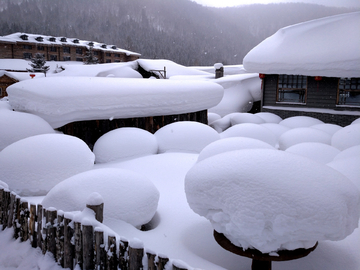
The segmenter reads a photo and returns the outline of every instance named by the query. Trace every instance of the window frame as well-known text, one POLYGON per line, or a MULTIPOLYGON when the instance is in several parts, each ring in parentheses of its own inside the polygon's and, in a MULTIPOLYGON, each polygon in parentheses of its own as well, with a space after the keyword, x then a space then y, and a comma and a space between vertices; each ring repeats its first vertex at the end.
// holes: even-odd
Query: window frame
POLYGON ((342 77, 343 78, 339 78, 338 82, 337 95, 336 105, 340 107, 342 106, 345 107, 360 107, 360 100, 359 103, 347 103, 345 99, 351 95, 351 93, 359 93, 358 95, 360 96, 360 78, 356 78, 342 77))
POLYGON ((24 59, 31 59, 32 57, 32 53, 26 52, 24 52, 23 55, 24 59))
POLYGON ((51 52, 57 52, 57 47, 51 46, 50 49, 51 52))
POLYGON ((83 49, 78 47, 76 47, 76 54, 81 55, 83 54, 83 49))
POLYGON ((300 75, 279 74, 277 82, 276 99, 276 103, 285 104, 306 105, 307 100, 308 76, 300 75), (285 94, 298 94, 299 96, 298 102, 292 99, 285 98, 285 94), (304 92, 301 95, 300 92, 304 92))

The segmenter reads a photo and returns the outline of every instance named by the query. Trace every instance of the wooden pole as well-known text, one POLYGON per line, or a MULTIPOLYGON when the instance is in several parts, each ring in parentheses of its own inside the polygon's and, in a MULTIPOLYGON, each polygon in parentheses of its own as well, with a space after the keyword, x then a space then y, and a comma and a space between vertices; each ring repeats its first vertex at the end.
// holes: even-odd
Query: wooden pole
POLYGON ((98 205, 88 205, 87 203, 86 207, 94 211, 95 213, 95 219, 100 222, 102 223, 103 221, 103 215, 104 207, 104 203, 102 203, 98 205))
POLYGON ((108 239, 108 259, 107 257, 108 264, 107 269, 110 270, 116 270, 118 269, 117 266, 118 265, 117 254, 116 240, 115 236, 110 236, 109 234, 108 239))
POLYGON ((94 236, 93 227, 91 224, 87 224, 82 226, 82 236, 83 242, 82 240, 83 246, 83 269, 85 269, 89 270, 94 269, 94 236))
POLYGON ((146 252, 148 260, 148 270, 157 270, 157 268, 155 262, 156 255, 149 252, 146 252))
POLYGON ((166 265, 169 261, 169 258, 160 256, 159 255, 158 260, 157 266, 158 270, 164 270, 166 265))
POLYGON ((41 204, 38 204, 37 207, 37 233, 36 231, 37 239, 37 247, 41 248, 42 249, 43 240, 42 235, 42 228, 43 212, 43 208, 41 204))
POLYGON ((19 198, 16 194, 15 196, 15 200, 13 212, 13 219, 14 237, 15 239, 19 238, 20 234, 20 227, 21 229, 20 220, 20 203, 21 205, 20 196, 19 198))
POLYGON ((16 195, 13 193, 11 193, 10 196, 10 203, 8 207, 8 214, 7 227, 9 228, 13 226, 14 209, 15 202, 16 198, 16 195))
POLYGON ((49 209, 47 210, 46 221, 46 239, 47 251, 51 252, 54 256, 56 258, 56 229, 55 221, 57 217, 57 210, 53 209, 49 209))
POLYGON ((3 227, 2 228, 3 230, 7 227, 9 211, 10 201, 10 191, 8 191, 4 190, 3 195, 2 215, 2 223, 3 227))
POLYGON ((74 222, 74 232, 75 250, 75 255, 74 266, 75 268, 78 264, 81 269, 82 265, 82 238, 81 227, 81 223, 77 222, 74 222))
POLYGON ((0 188, 0 225, 3 225, 3 220, 4 204, 4 188, 0 188))
POLYGON ((95 230, 95 269, 98 270, 105 270, 106 266, 106 254, 104 244, 104 235, 103 231, 96 229, 95 230))
POLYGON ((64 217, 63 213, 60 214, 58 214, 57 218, 57 222, 58 226, 56 228, 56 260, 60 266, 64 267, 64 217))
POLYGON ((128 266, 129 267, 127 258, 128 254, 128 247, 129 243, 125 239, 121 239, 119 245, 119 265, 120 269, 124 270, 128 270, 128 266))
POLYGON ((74 246, 71 242, 72 236, 73 238, 74 230, 70 227, 71 219, 65 217, 64 220, 64 268, 68 268, 72 270, 73 270, 74 250, 74 246))
POLYGON ((21 225, 20 229, 20 233, 21 241, 23 242, 28 240, 29 238, 29 222, 28 224, 29 213, 28 202, 22 202, 20 206, 20 225, 21 225))
POLYGON ((142 248, 132 248, 130 245, 129 250, 129 270, 136 270, 143 269, 142 259, 144 255, 144 249, 142 248))
POLYGON ((35 229, 35 224, 37 220, 36 215, 36 205, 32 204, 30 204, 30 210, 29 227, 30 241, 33 248, 36 248, 37 246, 37 235, 35 229))

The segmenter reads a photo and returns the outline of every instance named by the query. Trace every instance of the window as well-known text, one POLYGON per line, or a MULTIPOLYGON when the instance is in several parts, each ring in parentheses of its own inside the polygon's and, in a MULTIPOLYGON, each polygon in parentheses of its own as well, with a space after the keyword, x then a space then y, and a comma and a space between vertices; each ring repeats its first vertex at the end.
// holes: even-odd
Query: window
POLYGON ((307 78, 306 76, 296 75, 279 75, 278 81, 278 85, 277 102, 294 103, 306 103, 307 82, 307 78))
POLYGON ((67 39, 64 37, 63 37, 59 40, 62 42, 67 42, 67 39))
POLYGON ((27 35, 24 34, 19 37, 23 40, 28 40, 28 35, 27 35))
POLYGON ((74 39, 73 42, 74 43, 78 44, 79 42, 79 40, 78 39, 74 39))
POLYGON ((76 61, 82 62, 84 60, 81 58, 76 58, 76 61))
POLYGON ((120 54, 116 54, 113 56, 117 57, 120 57, 120 54))
POLYGON ((111 63, 111 59, 106 59, 106 63, 111 63))
POLYGON ((56 38, 54 37, 52 37, 50 38, 49 39, 50 42, 55 42, 56 40, 56 38))
POLYGON ((25 53, 23 55, 25 60, 26 59, 31 59, 32 58, 32 54, 30 53, 25 53))
POLYGON ((50 61, 57 61, 57 56, 55 55, 50 55, 50 61))
POLYGON ((70 47, 66 46, 63 47, 63 52, 66 53, 70 53, 70 47))
POLYGON ((2 97, 2 88, 0 86, 0 97, 2 97))
POLYGON ((71 60, 70 56, 64 56, 63 59, 65 61, 70 61, 71 60))
POLYGON ((23 48, 26 49, 32 49, 32 45, 23 45, 23 48))
POLYGON ((50 47, 50 51, 53 52, 57 52, 57 48, 55 47, 50 47))
POLYGON ((82 54, 83 52, 82 53, 82 48, 76 48, 76 54, 82 54))
POLYGON ((107 58, 108 57, 111 57, 111 53, 106 53, 107 58))
POLYGON ((44 50, 44 46, 37 46, 37 50, 39 50, 43 51, 44 50))
POLYGON ((98 55, 98 51, 93 51, 94 56, 95 55, 98 55))
POLYGON ((40 37, 37 37, 34 39, 40 42, 44 41, 43 40, 43 37, 39 36, 40 37))
POLYGON ((338 100, 337 104, 340 105, 360 106, 360 78, 340 78, 339 80, 338 95, 338 100))

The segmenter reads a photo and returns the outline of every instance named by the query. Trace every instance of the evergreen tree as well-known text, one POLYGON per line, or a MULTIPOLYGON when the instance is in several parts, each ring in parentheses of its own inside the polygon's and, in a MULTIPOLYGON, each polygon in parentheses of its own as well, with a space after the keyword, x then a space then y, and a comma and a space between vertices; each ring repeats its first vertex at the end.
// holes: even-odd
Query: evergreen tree
POLYGON ((47 72, 50 68, 50 67, 45 65, 46 62, 45 59, 44 55, 41 53, 37 53, 34 55, 36 56, 31 58, 31 63, 28 64, 33 68, 29 69, 26 69, 30 72, 43 72, 45 75, 45 77, 47 72))
POLYGON ((88 65, 93 64, 98 64, 98 58, 94 56, 93 48, 90 44, 88 52, 87 50, 84 56, 83 54, 84 64, 88 65))

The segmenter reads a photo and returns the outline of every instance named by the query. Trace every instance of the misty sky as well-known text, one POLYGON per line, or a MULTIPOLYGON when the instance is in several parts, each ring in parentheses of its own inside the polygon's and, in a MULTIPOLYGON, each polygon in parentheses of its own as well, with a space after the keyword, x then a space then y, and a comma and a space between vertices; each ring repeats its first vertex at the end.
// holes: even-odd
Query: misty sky
POLYGON ((220 0, 222 1, 216 0, 191 0, 203 5, 217 7, 234 6, 245 5, 258 3, 263 4, 273 3, 296 2, 302 2, 329 6, 342 7, 355 7, 360 8, 360 0, 220 0))

